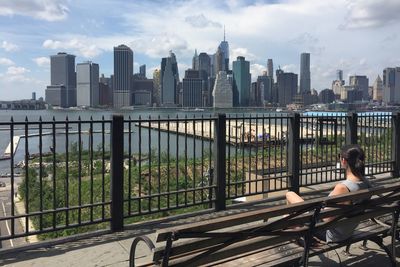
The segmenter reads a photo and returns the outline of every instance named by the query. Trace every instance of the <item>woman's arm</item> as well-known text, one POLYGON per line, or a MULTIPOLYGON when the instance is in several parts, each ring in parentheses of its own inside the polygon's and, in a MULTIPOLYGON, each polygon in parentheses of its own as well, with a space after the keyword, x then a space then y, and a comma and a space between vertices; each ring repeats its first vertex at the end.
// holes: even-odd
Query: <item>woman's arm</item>
MULTIPOLYGON (((348 193, 349 191, 347 187, 344 184, 340 183, 338 184, 337 184, 333 190, 329 195, 330 196, 335 196, 348 193)), ((335 217, 326 217, 328 218, 324 218, 323 221, 326 222, 332 221, 335 217)), ((349 205, 352 203, 349 201, 344 202, 339 204, 344 204, 349 205)))

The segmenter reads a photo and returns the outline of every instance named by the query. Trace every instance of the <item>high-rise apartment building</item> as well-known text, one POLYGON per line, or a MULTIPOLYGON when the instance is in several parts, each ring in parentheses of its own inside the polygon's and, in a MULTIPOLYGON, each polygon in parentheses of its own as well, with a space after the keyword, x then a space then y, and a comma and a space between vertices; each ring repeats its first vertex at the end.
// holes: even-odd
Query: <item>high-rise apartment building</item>
POLYGON ((179 78, 178 67, 175 55, 171 50, 169 57, 162 58, 161 65, 161 104, 164 106, 176 106, 178 103, 178 95, 179 91, 178 90, 179 78))
POLYGON ((365 100, 369 100, 370 98, 368 92, 369 82, 369 78, 368 80, 367 76, 353 75, 355 76, 350 76, 349 81, 349 85, 352 86, 356 87, 356 90, 358 90, 362 92, 362 99, 365 100))
POLYGON ((50 56, 50 75, 51 85, 47 87, 46 92, 46 102, 50 104, 55 106, 66 107, 71 107, 76 106, 77 102, 76 97, 76 83, 75 60, 75 56, 65 53, 57 53, 59 54, 50 56))
POLYGON ((119 108, 129 106, 131 105, 130 101, 131 97, 132 82, 133 76, 133 61, 134 63, 133 55, 133 51, 127 46, 122 44, 114 48, 114 66, 113 89, 113 104, 114 108, 119 108))
POLYGON ((99 105, 99 65, 95 63, 89 62, 85 62, 83 63, 78 63, 76 67, 77 77, 77 106, 81 106, 94 107, 99 105))
POLYGON ((245 60, 245 57, 239 56, 236 61, 233 61, 233 70, 234 86, 237 90, 239 94, 239 106, 244 107, 248 107, 250 98, 251 81, 250 66, 250 62, 245 60))
POLYGON ((311 90, 311 86, 310 67, 310 53, 302 53, 300 59, 300 89, 299 93, 303 93, 307 92, 311 90))

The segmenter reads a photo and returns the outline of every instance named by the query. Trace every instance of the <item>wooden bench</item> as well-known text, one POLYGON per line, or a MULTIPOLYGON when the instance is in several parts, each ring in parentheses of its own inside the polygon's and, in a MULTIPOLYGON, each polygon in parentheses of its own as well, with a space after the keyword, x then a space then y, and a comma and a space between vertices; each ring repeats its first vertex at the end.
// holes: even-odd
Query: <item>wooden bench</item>
POLYGON ((399 214, 400 184, 393 184, 337 196, 314 199, 299 203, 288 205, 284 205, 226 216, 219 218, 159 230, 156 240, 156 244, 164 244, 157 247, 146 237, 135 238, 131 246, 130 261, 130 266, 135 266, 135 251, 138 243, 144 241, 152 251, 152 261, 138 266, 220 266, 251 266, 258 265, 269 266, 308 265, 308 258, 341 247, 348 246, 359 241, 370 240, 376 243, 385 250, 389 257, 391 264, 395 267, 395 235, 399 214), (340 242, 311 246, 313 236, 316 232, 347 224, 351 221, 361 222, 350 238, 340 242), (392 224, 387 226, 373 222, 371 219, 382 215, 392 215, 392 224), (391 244, 389 249, 382 244, 383 237, 391 236, 391 244), (360 199, 366 199, 363 203, 352 205, 345 205, 341 203, 360 199), (336 217, 330 222, 321 221, 327 217, 336 217), (299 245, 295 240, 304 239, 303 245, 299 245))

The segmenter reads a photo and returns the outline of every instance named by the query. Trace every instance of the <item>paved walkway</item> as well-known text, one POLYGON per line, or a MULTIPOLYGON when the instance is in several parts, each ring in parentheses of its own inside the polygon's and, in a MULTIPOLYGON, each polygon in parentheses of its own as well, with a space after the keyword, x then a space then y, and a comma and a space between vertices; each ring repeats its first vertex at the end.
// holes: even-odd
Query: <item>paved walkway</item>
MULTIPOLYGON (((222 212, 204 212, 200 213, 196 216, 178 216, 173 218, 161 220, 153 224, 129 226, 127 230, 121 233, 106 234, 96 237, 85 238, 78 241, 73 241, 57 245, 50 245, 38 248, 21 251, 13 251, 11 254, 6 251, 0 251, 0 265, 9 266, 39 266, 44 267, 49 266, 128 266, 130 244, 135 236, 146 234, 154 241, 156 229, 167 227, 175 224, 186 223, 207 219, 223 215, 232 214, 267 206, 283 203, 283 200, 272 203, 259 203, 255 205, 241 205, 222 212)), ((359 244, 354 244, 351 249, 352 257, 348 257, 342 253, 343 249, 338 249, 310 259, 310 266, 341 266, 361 266, 389 266, 389 261, 387 256, 381 248, 369 241, 367 251, 364 251, 359 248, 359 244)), ((144 245, 138 247, 137 256, 137 261, 144 261, 149 258, 149 251, 144 245)), ((330 187, 328 185, 322 185, 318 189, 330 187)), ((385 238, 385 243, 389 244, 389 239, 385 238)), ((400 244, 397 250, 400 256, 400 244)))

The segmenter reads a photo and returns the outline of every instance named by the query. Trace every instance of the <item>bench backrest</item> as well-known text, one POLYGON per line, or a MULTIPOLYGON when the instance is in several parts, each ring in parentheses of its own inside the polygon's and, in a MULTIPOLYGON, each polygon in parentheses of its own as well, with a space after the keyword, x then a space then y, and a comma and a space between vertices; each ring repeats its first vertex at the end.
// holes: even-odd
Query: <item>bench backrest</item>
MULTIPOLYGON (((170 237, 174 240, 186 238, 197 238, 188 241, 174 243, 170 252, 171 261, 178 258, 177 263, 186 261, 207 251, 218 251, 218 255, 213 254, 212 261, 228 257, 280 242, 291 240, 304 235, 309 229, 305 224, 313 219, 314 211, 323 207, 332 207, 320 211, 320 218, 335 216, 356 220, 368 219, 377 215, 392 212, 390 205, 400 200, 400 184, 372 188, 333 197, 327 197, 309 200, 304 202, 288 205, 284 205, 236 214, 190 224, 168 228, 159 231, 156 242, 164 242, 170 237), (356 205, 344 205, 340 203, 356 200, 371 199, 356 205), (299 225, 305 225, 301 227, 292 228, 299 225), (268 218, 268 222, 263 221, 268 218), (226 246, 230 245, 229 250, 226 246)), ((160 262, 164 254, 164 246, 155 250, 153 257, 154 262, 160 262)), ((327 224, 320 224, 316 227, 322 229, 330 226, 327 224)), ((210 260, 203 254, 202 264, 210 260)), ((333 224, 341 224, 340 220, 330 223, 333 224)))

